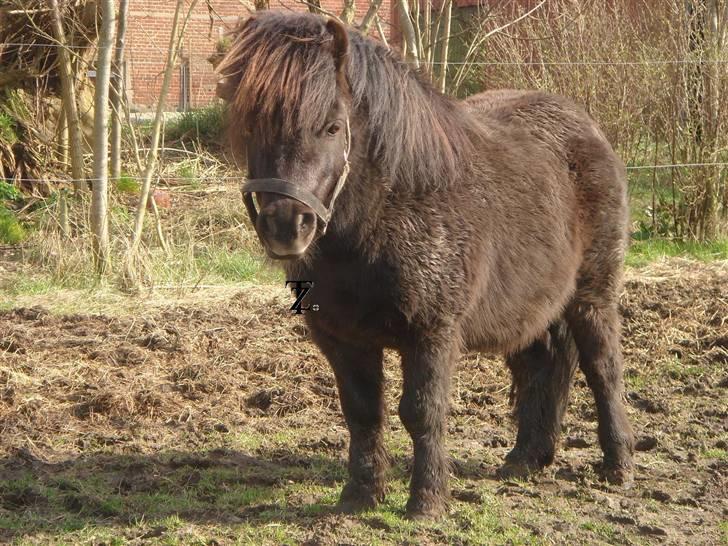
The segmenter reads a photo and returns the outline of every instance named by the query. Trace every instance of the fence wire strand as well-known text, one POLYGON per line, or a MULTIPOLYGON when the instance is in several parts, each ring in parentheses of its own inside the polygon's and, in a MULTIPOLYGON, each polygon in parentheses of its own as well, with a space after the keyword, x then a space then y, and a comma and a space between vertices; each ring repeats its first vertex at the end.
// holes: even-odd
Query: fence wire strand
MULTIPOLYGON (((661 169, 684 168, 721 167, 728 167, 728 162, 708 162, 704 163, 661 164, 651 165, 631 165, 625 166, 626 170, 642 170, 661 169)), ((225 176, 221 177, 209 176, 184 177, 174 176, 165 176, 159 174, 155 176, 162 181, 175 182, 193 181, 196 183, 202 181, 215 181, 219 182, 240 181, 244 180, 245 176, 225 176)), ((47 183, 67 183, 78 182, 77 180, 62 178, 49 178, 45 179, 33 178, 0 178, 0 181, 8 182, 47 183)), ((105 180, 113 181, 126 180, 140 181, 144 180, 144 176, 123 176, 119 177, 109 177, 105 180)), ((85 178, 79 182, 89 182, 92 183, 99 180, 98 178, 85 178)))
MULTIPOLYGON (((440 65, 444 64, 451 65, 494 66, 615 66, 673 65, 688 64, 728 64, 728 59, 658 59, 634 61, 614 61, 608 60, 575 60, 553 61, 428 61, 427 65, 440 65)), ((34 47, 45 48, 88 49, 90 46, 76 46, 51 43, 47 44, 29 43, 0 43, 0 47, 21 47, 30 48, 34 47)), ((154 61, 137 61, 136 64, 164 64, 154 61)), ((126 54, 134 54, 134 48, 126 48, 126 54)), ((199 57, 200 60, 206 61, 206 57, 199 57)), ((148 35, 147 30, 142 30, 148 35)))

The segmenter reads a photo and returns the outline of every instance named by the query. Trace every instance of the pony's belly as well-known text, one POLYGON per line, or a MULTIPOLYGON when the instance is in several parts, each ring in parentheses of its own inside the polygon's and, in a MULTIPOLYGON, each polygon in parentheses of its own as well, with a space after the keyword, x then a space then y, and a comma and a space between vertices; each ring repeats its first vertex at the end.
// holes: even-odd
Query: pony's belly
POLYGON ((464 339, 467 349, 488 352, 511 353, 527 346, 544 332, 552 323, 560 318, 566 305, 573 295, 575 287, 575 279, 573 275, 559 290, 545 290, 537 292, 528 299, 517 301, 517 306, 512 303, 518 299, 504 294, 497 297, 484 295, 472 309, 464 325, 464 339))

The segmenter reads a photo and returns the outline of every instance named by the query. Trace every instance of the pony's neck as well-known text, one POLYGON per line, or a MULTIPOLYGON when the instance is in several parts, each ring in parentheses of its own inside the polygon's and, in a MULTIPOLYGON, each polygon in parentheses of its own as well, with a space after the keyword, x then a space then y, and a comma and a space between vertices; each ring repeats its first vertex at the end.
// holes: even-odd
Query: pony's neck
POLYGON ((474 121, 460 102, 443 95, 433 88, 424 76, 412 69, 394 53, 372 40, 359 37, 353 39, 349 75, 351 81, 353 105, 367 125, 369 159, 378 165, 381 171, 391 178, 394 185, 400 188, 422 189, 448 186, 457 180, 473 149, 473 136, 477 130, 474 121))

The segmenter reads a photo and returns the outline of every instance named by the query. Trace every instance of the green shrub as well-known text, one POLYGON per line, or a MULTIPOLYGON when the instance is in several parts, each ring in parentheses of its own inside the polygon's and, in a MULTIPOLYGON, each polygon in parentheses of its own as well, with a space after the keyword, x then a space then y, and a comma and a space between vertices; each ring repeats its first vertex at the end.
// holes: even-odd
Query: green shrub
POLYGON ((185 112, 178 118, 167 123, 165 130, 165 138, 167 142, 180 142, 189 143, 198 142, 206 146, 218 144, 223 126, 223 108, 222 104, 214 104, 204 108, 185 112))
POLYGON ((20 199, 21 195, 18 189, 12 184, 2 180, 0 180, 0 201, 7 201, 20 199))
POLYGON ((200 182, 197 170, 193 164, 189 163, 181 163, 176 169, 175 175, 181 181, 195 188, 200 188, 200 182))
POLYGON ((25 236, 25 231, 13 213, 4 207, 0 205, 0 243, 9 244, 16 244, 22 241, 25 236))
POLYGON ((140 186, 137 180, 130 176, 126 175, 122 175, 116 182, 116 190, 121 193, 137 194, 140 190, 140 186))
POLYGON ((15 144, 18 140, 15 122, 11 116, 4 112, 0 111, 0 141, 2 141, 9 145, 15 144))

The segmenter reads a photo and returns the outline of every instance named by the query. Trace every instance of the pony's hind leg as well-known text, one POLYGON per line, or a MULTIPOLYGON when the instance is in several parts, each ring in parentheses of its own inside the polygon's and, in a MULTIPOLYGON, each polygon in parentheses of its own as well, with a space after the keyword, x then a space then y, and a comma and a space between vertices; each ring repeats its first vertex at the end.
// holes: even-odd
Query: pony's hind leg
POLYGON ((626 414, 623 398, 622 356, 620 341, 620 324, 616 303, 597 304, 594 297, 574 301, 567 311, 567 318, 579 352, 580 365, 586 377, 587 382, 595 397, 598 420, 598 432, 600 444, 604 454, 603 467, 604 478, 613 483, 629 485, 633 478, 633 433, 626 414))
POLYGON ((341 493, 338 509, 346 513, 373 508, 385 498, 385 475, 388 459, 383 443, 383 428, 385 420, 384 401, 383 348, 367 348, 349 345, 312 329, 312 337, 329 361, 335 373, 341 407, 350 433, 349 460, 348 466, 349 478, 341 493))
POLYGON ((512 373, 512 385, 511 396, 514 403, 514 413, 518 426, 516 445, 506 457, 506 461, 499 471, 501 477, 523 477, 548 465, 553 462, 561 426, 561 421, 566 409, 571 382, 578 361, 575 347, 565 321, 559 319, 541 337, 524 349, 507 357, 506 362, 512 373))

